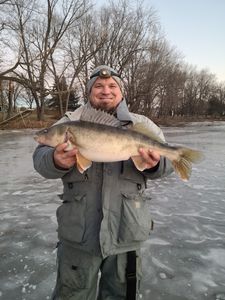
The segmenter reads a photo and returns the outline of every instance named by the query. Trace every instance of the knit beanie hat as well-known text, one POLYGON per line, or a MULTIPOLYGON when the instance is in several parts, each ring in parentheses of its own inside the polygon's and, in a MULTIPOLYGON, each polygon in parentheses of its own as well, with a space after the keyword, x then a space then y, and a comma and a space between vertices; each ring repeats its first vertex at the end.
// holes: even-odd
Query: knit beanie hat
POLYGON ((97 79, 99 77, 103 78, 107 78, 111 77, 116 81, 119 86, 123 95, 124 91, 124 87, 123 82, 119 74, 112 68, 108 66, 104 65, 101 65, 99 66, 93 70, 89 80, 87 83, 87 88, 88 94, 90 94, 92 86, 97 79))

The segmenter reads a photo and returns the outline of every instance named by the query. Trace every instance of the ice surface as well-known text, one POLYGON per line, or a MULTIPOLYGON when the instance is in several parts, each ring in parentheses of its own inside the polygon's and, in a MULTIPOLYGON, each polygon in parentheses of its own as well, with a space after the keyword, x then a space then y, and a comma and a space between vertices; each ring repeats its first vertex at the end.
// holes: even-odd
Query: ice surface
MULTIPOLYGON (((212 123, 193 123, 186 127, 168 128, 163 129, 168 142, 174 144, 180 144, 203 150, 205 155, 205 160, 198 165, 194 166, 190 181, 183 183, 174 173, 168 177, 149 182, 146 193, 152 217, 155 222, 154 230, 149 239, 142 247, 143 261, 143 279, 141 289, 141 300, 225 300, 225 125, 222 121, 212 123)), ((62 191, 60 180, 46 180, 35 172, 32 165, 32 154, 36 144, 33 140, 31 131, 0 131, 0 219, 1 223, 0 232, 0 300, 26 300, 49 299, 55 282, 55 264, 56 254, 55 247, 57 240, 55 211, 60 202, 58 196, 62 191)))

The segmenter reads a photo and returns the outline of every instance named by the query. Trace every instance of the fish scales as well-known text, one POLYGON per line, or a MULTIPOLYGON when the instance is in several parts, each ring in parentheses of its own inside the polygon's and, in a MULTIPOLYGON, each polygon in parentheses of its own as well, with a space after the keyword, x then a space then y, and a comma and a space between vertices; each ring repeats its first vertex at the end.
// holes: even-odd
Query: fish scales
POLYGON ((157 151, 163 154, 163 153, 169 149, 175 149, 174 147, 168 146, 153 140, 144 134, 133 131, 105 125, 82 121, 74 121, 63 124, 68 128, 64 129, 67 130, 73 135, 70 137, 70 141, 77 146, 80 147, 80 152, 87 154, 87 149, 90 150, 87 158, 94 161, 106 161, 106 155, 103 153, 108 153, 107 157, 107 161, 115 161, 127 159, 132 156, 139 155, 138 148, 149 148, 157 151), (98 152, 101 152, 101 156, 98 160, 95 156, 99 157, 98 152))
POLYGON ((54 147, 61 143, 68 142, 68 151, 74 147, 78 148, 77 160, 78 168, 81 173, 91 166, 92 161, 99 162, 112 162, 126 160, 131 158, 138 170, 143 171, 145 167, 145 163, 139 153, 139 148, 144 148, 158 152, 162 156, 166 157, 171 161, 175 171, 182 180, 188 180, 191 174, 192 163, 196 163, 202 160, 203 155, 200 151, 180 146, 168 145, 142 124, 136 124, 130 129, 119 127, 118 120, 104 112, 97 111, 93 109, 85 110, 85 116, 87 120, 70 121, 63 123, 57 124, 51 127, 38 132, 35 138, 38 143, 54 147), (106 124, 107 122, 107 117, 109 117, 110 126, 106 124), (91 123, 88 119, 89 114, 91 115, 91 123), (101 118, 101 113, 104 115, 101 118), (95 120, 95 113, 97 117, 95 120))

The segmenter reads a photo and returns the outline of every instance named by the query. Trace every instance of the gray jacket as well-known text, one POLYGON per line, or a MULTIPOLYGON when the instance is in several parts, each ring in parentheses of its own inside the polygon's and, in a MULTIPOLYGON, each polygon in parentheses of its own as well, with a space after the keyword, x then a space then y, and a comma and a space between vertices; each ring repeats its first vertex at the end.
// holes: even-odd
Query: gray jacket
MULTIPOLYGON (((165 175, 171 172, 171 165, 166 159, 162 157, 158 166, 152 169, 142 172, 138 171, 131 160, 119 162, 107 163, 94 163, 84 174, 80 174, 75 167, 68 170, 63 170, 59 169, 54 165, 53 156, 54 149, 47 146, 38 146, 33 154, 34 167, 40 174, 46 178, 61 178, 63 183, 64 188, 62 198, 63 204, 57 208, 58 234, 59 240, 70 244, 75 247, 86 251, 94 255, 101 255, 104 257, 137 249, 140 247, 140 243, 148 239, 152 225, 146 200, 142 196, 145 189, 147 179, 154 179, 165 175)), ((121 122, 122 126, 129 127, 132 123, 143 122, 153 130, 159 137, 164 138, 161 129, 146 117, 131 113, 129 113, 125 101, 122 101, 118 107, 117 112, 117 117, 121 122)), ((80 107, 79 109, 71 113, 66 114, 59 122, 71 120, 78 120, 84 107, 80 107)))

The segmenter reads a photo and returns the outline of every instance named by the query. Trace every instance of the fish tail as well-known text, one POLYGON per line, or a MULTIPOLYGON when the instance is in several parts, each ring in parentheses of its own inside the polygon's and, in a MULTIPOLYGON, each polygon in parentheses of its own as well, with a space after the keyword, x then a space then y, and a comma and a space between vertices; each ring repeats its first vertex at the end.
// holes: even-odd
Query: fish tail
POLYGON ((172 164, 176 173, 180 176, 182 180, 186 181, 189 180, 192 170, 192 163, 197 163, 199 162, 203 159, 203 155, 201 151, 193 150, 194 149, 182 148, 182 147, 178 149, 178 154, 179 152, 178 158, 172 161, 172 164))

